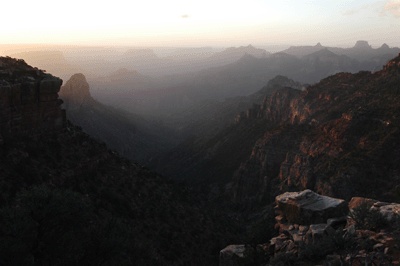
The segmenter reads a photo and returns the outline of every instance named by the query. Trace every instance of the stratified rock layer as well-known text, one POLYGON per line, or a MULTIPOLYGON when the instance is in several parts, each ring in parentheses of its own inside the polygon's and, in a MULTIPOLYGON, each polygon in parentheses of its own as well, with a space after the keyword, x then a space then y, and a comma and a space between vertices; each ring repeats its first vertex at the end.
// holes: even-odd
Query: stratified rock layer
POLYGON ((0 135, 3 139, 11 136, 29 134, 48 134, 60 131, 65 125, 65 113, 61 109, 62 101, 58 99, 58 93, 62 84, 62 80, 28 65, 22 60, 13 59, 9 57, 0 57, 0 135))

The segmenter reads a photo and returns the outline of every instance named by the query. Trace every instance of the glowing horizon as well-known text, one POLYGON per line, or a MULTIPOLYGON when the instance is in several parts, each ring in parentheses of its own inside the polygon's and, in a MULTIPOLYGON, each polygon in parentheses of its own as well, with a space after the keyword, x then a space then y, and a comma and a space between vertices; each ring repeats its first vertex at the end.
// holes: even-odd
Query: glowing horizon
POLYGON ((367 0, 346 1, 342 0, 330 1, 304 0, 271 2, 264 0, 249 0, 243 3, 224 0, 215 1, 207 0, 200 2, 176 0, 170 1, 158 1, 134 2, 127 6, 125 1, 117 0, 107 4, 99 3, 93 4, 82 1, 72 0, 67 3, 57 3, 47 0, 10 2, 3 3, 5 12, 0 19, 3 26, 0 30, 2 38, 1 44, 64 44, 87 45, 136 46, 239 46, 251 44, 255 46, 267 44, 283 44, 314 45, 320 41, 323 46, 352 45, 358 40, 367 40, 371 45, 378 46, 386 42, 390 46, 400 46, 400 0, 385 1, 367 0))

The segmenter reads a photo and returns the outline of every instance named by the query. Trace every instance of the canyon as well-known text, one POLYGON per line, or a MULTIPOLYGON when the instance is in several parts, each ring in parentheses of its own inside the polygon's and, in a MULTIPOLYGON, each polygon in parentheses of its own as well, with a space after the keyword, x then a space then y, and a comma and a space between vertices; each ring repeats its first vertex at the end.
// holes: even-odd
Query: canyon
MULTIPOLYGON (((82 72, 75 74, 66 82, 20 60, 0 57, 0 128, 1 188, 0 211, 1 237, 8 247, 0 256, 4 263, 18 264, 34 261, 40 264, 56 261, 56 265, 66 265, 56 257, 85 266, 90 260, 103 259, 110 265, 136 262, 143 265, 217 265, 219 251, 231 243, 244 243, 252 225, 265 221, 265 230, 273 226, 273 209, 283 215, 286 207, 278 199, 283 193, 312 192, 318 197, 340 198, 350 203, 353 197, 370 198, 382 203, 379 208, 399 201, 399 167, 400 135, 398 119, 400 115, 399 101, 400 55, 388 61, 380 70, 337 72, 351 66, 353 61, 328 49, 322 49, 301 59, 311 64, 296 74, 328 76, 313 84, 302 83, 281 75, 268 77, 268 82, 245 95, 197 100, 184 107, 179 103, 175 111, 165 108, 160 116, 133 113, 101 103, 93 97, 90 82, 82 72), (52 211, 62 212, 63 203, 80 206, 78 227, 72 229, 51 215, 52 211), (85 252, 96 250, 95 242, 107 238, 113 239, 100 256, 85 252), (21 233, 14 234, 12 223, 34 233, 25 236, 21 233), (61 238, 65 252, 50 244, 61 238), (43 198, 45 211, 39 211, 43 198), (36 249, 37 242, 42 243, 42 249, 36 249), (79 252, 73 249, 74 245, 81 248, 79 252), (89 236, 96 240, 86 242, 89 236), (52 225, 55 220, 61 227, 52 225)), ((287 228, 323 223, 340 214, 306 222, 288 212, 277 220, 276 231, 286 236, 271 237, 276 246, 265 246, 273 256, 294 250, 287 228)), ((228 68, 232 69, 268 58, 277 62, 295 62, 297 56, 285 54, 267 54, 257 51, 258 58, 246 54, 228 68)), ((165 101, 175 102, 187 88, 183 86, 172 93, 178 98, 169 98, 161 94, 165 101)), ((243 247, 230 247, 229 252, 244 254, 243 247)), ((69 221, 74 209, 67 209, 64 221, 69 221)), ((137 75, 126 69, 117 75, 137 75)), ((370 49, 363 42, 355 48, 370 49)))

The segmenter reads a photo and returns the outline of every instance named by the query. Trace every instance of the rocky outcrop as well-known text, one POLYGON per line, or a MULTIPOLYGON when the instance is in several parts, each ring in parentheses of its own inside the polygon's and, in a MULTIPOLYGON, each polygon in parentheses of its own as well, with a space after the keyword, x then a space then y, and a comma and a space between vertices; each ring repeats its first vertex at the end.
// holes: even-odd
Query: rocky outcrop
MULTIPOLYGON (((351 200, 349 205, 346 200, 321 196, 310 190, 286 193, 276 196, 275 218, 276 222, 275 227, 278 235, 272 238, 266 243, 253 243, 253 245, 232 245, 220 251, 220 265, 235 265, 235 250, 239 249, 238 255, 245 261, 251 261, 251 257, 245 254, 254 254, 253 246, 262 247, 258 249, 258 255, 270 258, 269 263, 264 265, 278 265, 283 262, 293 265, 356 265, 367 262, 373 265, 396 265, 399 253, 395 251, 397 247, 395 239, 399 225, 393 222, 399 218, 399 204, 381 202, 371 199, 356 197, 351 200), (379 220, 380 224, 367 230, 363 226, 368 224, 370 220, 375 223, 379 220), (379 210, 383 218, 381 221, 372 210, 379 210), (371 203, 370 210, 362 208, 362 203, 371 203), (360 209, 365 211, 360 213, 360 209)), ((253 265, 261 265, 259 262, 253 265)))
MULTIPOLYGON (((386 213, 382 208, 389 206, 394 206, 394 204, 385 203, 370 199, 356 197, 349 202, 350 209, 358 208, 362 202, 375 202, 370 209, 381 208, 381 212, 387 224, 380 225, 388 227, 379 233, 369 230, 360 229, 359 224, 355 223, 351 215, 347 216, 349 209, 345 200, 334 198, 322 198, 318 201, 310 200, 310 205, 307 198, 314 199, 321 197, 313 192, 308 190, 300 192, 286 193, 278 196, 276 199, 277 204, 276 211, 279 215, 276 218, 277 223, 274 227, 279 230, 280 236, 270 239, 269 248, 273 256, 283 253, 295 255, 300 260, 307 260, 307 251, 302 250, 306 244, 322 245, 318 252, 326 254, 321 257, 328 261, 335 260, 349 263, 358 259, 369 260, 376 262, 377 252, 383 252, 378 256, 381 262, 385 260, 389 261, 388 253, 393 245, 391 232, 393 229, 393 220, 399 217, 399 213, 395 210, 386 213), (302 212, 307 213, 312 205, 329 205, 334 211, 329 213, 329 219, 321 219, 322 217, 318 215, 313 218, 309 215, 306 223, 304 218, 302 221, 293 222, 293 212, 297 213, 302 212), (358 249, 355 253, 354 257, 343 255, 348 251, 342 250, 338 241, 347 241, 352 242, 353 248, 358 249), (290 202, 291 206, 296 206, 296 208, 287 208, 287 204, 282 204, 282 202, 290 202), (337 246, 329 248, 329 241, 335 242, 337 246), (372 247, 366 248, 367 243, 372 247), (335 257, 335 255, 340 254, 340 256, 335 257)), ((317 207, 315 211, 321 208, 317 207)), ((377 228, 378 231, 383 228, 377 228)))
POLYGON ((65 126, 66 119, 65 114, 59 106, 63 103, 58 97, 58 93, 62 84, 62 80, 30 66, 22 60, 13 59, 9 57, 0 57, 0 137, 3 139, 13 136, 24 135, 49 134, 61 131, 65 126))
MULTIPOLYGON (((247 97, 253 102, 253 106, 246 111, 241 113, 235 117, 235 123, 238 123, 246 119, 257 118, 265 118, 266 115, 269 115, 267 110, 271 105, 274 106, 274 102, 280 97, 279 101, 281 106, 286 104, 286 107, 289 107, 288 104, 291 100, 295 96, 301 91, 306 88, 300 83, 288 78, 284 76, 279 75, 269 81, 268 81, 267 85, 260 90, 253 94, 247 97), (280 91, 275 94, 273 93, 283 88, 287 88, 283 91, 280 91), (280 102, 283 97, 284 101, 280 102)), ((276 116, 280 114, 275 113, 276 116)))
POLYGON ((288 112, 292 112, 290 104, 291 102, 301 91, 297 89, 286 87, 277 91, 270 96, 266 96, 266 97, 261 105, 254 104, 253 107, 247 110, 246 113, 242 113, 235 118, 236 123, 244 119, 242 118, 264 118, 273 121, 277 121, 281 122, 283 119, 295 122, 297 122, 305 118, 300 118, 298 112, 294 112, 289 114, 288 112))
POLYGON ((64 105, 66 109, 72 110, 77 108, 86 102, 93 100, 90 94, 89 85, 84 75, 79 73, 71 76, 71 77, 66 83, 66 84, 61 87, 60 96, 64 101, 64 105))
POLYGON ((285 214, 286 218, 289 222, 301 224, 318 223, 322 223, 331 218, 345 216, 348 212, 348 208, 347 203, 343 200, 319 195, 311 190, 307 190, 300 192, 287 192, 276 197, 277 208, 285 214))

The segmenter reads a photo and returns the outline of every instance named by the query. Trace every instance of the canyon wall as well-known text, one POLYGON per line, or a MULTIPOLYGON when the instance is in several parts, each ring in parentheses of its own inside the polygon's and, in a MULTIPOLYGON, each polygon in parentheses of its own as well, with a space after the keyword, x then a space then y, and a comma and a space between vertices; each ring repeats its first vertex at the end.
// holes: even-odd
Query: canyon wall
POLYGON ((400 135, 398 118, 400 114, 399 101, 400 55, 387 63, 383 70, 374 73, 363 71, 356 74, 340 73, 329 77, 301 92, 288 88, 281 89, 265 99, 262 105, 256 105, 236 119, 237 123, 254 118, 264 119, 265 123, 277 123, 278 127, 269 131, 255 143, 250 158, 234 173, 233 180, 226 188, 235 202, 271 202, 276 195, 285 191, 297 191, 303 189, 311 189, 323 195, 338 197, 348 200, 355 193, 360 196, 372 197, 394 202, 400 186, 398 186, 400 135))

